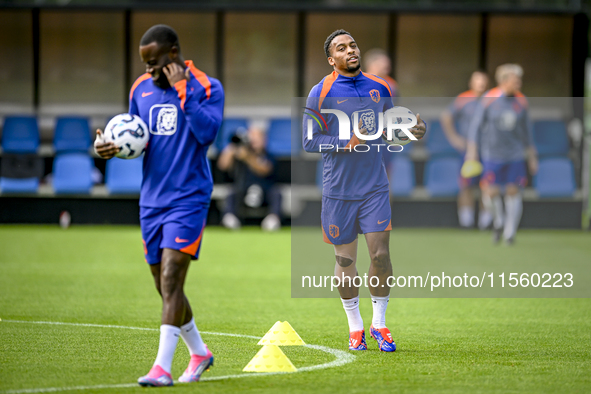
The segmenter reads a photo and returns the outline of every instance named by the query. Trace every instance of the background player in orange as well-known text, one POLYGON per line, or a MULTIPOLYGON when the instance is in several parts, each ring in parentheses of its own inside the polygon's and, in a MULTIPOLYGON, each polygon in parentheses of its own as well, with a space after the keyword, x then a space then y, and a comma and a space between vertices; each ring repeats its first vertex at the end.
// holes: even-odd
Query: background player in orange
MULTIPOLYGON (((458 95, 454 101, 441 116, 441 126, 450 144, 460 153, 464 156, 467 148, 467 140, 468 130, 476 108, 479 99, 485 92, 488 86, 489 80, 488 75, 483 71, 478 70, 472 73, 469 83, 469 90, 458 95)), ((480 177, 464 178, 459 175, 460 177, 460 191, 457 198, 458 216, 459 222, 461 227, 468 228, 472 227, 475 222, 474 190, 478 185, 480 177)), ((492 220, 491 213, 481 205, 479 216, 479 228, 484 229, 488 227, 492 220)))
MULTIPOLYGON (((396 81, 390 75, 392 70, 390 58, 385 50, 378 48, 374 48, 364 52, 363 59, 363 64, 367 73, 375 75, 381 78, 387 82, 390 88, 393 105, 396 104, 399 94, 398 86, 396 81)), ((395 162, 394 159, 397 153, 387 152, 383 155, 389 180, 395 162)))
POLYGON ((394 104, 399 96, 399 92, 397 83, 390 75, 392 70, 391 67, 391 60, 386 51, 378 48, 373 48, 364 53, 363 62, 367 73, 375 75, 385 80, 388 84, 390 88, 392 97, 394 104))
POLYGON ((497 68, 495 76, 498 86, 487 92, 479 102, 469 129, 466 161, 482 158, 483 170, 481 185, 483 193, 483 202, 493 214, 493 242, 498 243, 502 235, 508 245, 513 245, 515 238, 515 234, 521 218, 522 208, 521 190, 527 183, 526 162, 532 175, 536 174, 538 167, 537 152, 534 145, 531 121, 529 115, 528 100, 520 91, 522 84, 523 68, 517 64, 504 64, 497 68), (505 207, 501 198, 504 193, 505 207))

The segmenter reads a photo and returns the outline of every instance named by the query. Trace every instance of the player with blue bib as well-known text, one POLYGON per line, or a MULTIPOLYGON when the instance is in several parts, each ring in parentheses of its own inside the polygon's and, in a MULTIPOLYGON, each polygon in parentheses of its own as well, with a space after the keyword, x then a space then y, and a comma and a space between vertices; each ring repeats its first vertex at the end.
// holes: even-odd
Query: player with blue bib
MULTIPOLYGON (((474 71, 471 76, 469 83, 470 89, 458 95, 445 111, 441 114, 441 125, 446 137, 452 146, 461 154, 465 155, 467 147, 467 136, 471 121, 478 106, 478 103, 483 94, 487 91, 488 79, 488 75, 482 71, 474 71)), ((457 199, 459 225, 464 228, 470 228, 474 226, 475 220, 474 196, 473 189, 478 185, 479 177, 466 178, 459 175, 460 191, 457 199)), ((492 219, 490 212, 481 206, 479 217, 479 227, 484 230, 489 226, 492 219)))
MULTIPOLYGON (((324 47, 328 62, 335 70, 312 88, 308 98, 304 118, 304 130, 307 130, 308 121, 315 114, 311 138, 304 131, 303 144, 305 151, 322 153, 323 176, 322 227, 325 242, 333 244, 336 258, 335 276, 349 280, 338 288, 349 323, 349 350, 367 350, 363 322, 359 310, 359 289, 350 283, 356 275, 357 241, 358 234, 365 234, 371 260, 368 277, 376 277, 380 281, 369 284, 374 311, 370 333, 382 351, 393 352, 396 346, 385 323, 385 316, 390 290, 386 283, 388 277, 392 275, 389 247, 389 232, 391 228, 391 211, 389 197, 389 185, 383 158, 386 145, 378 146, 381 141, 362 140, 351 132, 347 139, 339 139, 339 120, 337 114, 321 113, 325 109, 339 110, 359 128, 361 134, 373 134, 377 132, 378 114, 392 108, 391 90, 386 81, 374 75, 360 72, 360 50, 351 35, 344 30, 336 30, 326 39, 324 47)), ((417 116, 418 126, 410 130, 420 139, 425 131, 424 122, 417 116)))
MULTIPOLYGON (((185 382, 198 381, 202 373, 213 364, 213 355, 204 343, 196 326, 190 305, 184 293, 183 287, 190 261, 199 257, 213 186, 212 175, 206 155, 209 146, 214 140, 222 121, 224 102, 224 92, 220 82, 196 68, 192 61, 183 61, 177 35, 169 26, 157 25, 147 30, 140 42, 140 55, 146 66, 146 72, 136 80, 131 89, 129 112, 141 117, 148 126, 150 137, 143 161, 143 177, 140 198, 140 220, 145 256, 163 303, 159 350, 153 366, 148 374, 138 379, 141 386, 172 386, 171 367, 179 336, 185 341, 191 355, 189 365, 178 381, 185 382)), ((112 143, 101 143, 101 131, 97 130, 96 152, 108 160, 118 151, 112 143)))
POLYGON ((495 75, 498 85, 486 93, 480 101, 471 124, 468 136, 468 147, 465 160, 479 160, 479 150, 482 159, 483 167, 481 186, 483 193, 483 202, 493 214, 493 242, 498 243, 502 235, 506 243, 510 245, 514 243, 515 234, 521 218, 522 206, 521 190, 527 183, 526 159, 531 175, 536 174, 538 166, 537 155, 533 139, 527 99, 520 91, 523 72, 521 66, 514 64, 506 64, 498 67, 495 75), (504 191, 504 210, 501 195, 504 191))

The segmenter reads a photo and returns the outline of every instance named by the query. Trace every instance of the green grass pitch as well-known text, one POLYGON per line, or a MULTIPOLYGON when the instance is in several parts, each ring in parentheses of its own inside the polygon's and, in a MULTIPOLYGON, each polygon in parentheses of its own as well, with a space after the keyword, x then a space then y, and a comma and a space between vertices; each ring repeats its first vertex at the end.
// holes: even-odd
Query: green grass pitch
MULTIPOLYGON (((65 231, 56 226, 0 226, 0 393, 21 392, 28 389, 84 387, 83 393, 145 393, 147 389, 114 385, 131 384, 148 371, 156 355, 161 304, 143 258, 140 233, 138 227, 74 226, 65 231), (46 321, 150 328, 155 331, 84 326, 17 323, 12 321, 46 321)), ((354 353, 354 361, 338 367, 292 374, 211 380, 189 385, 178 385, 166 392, 338 392, 451 392, 559 392, 591 392, 591 299, 392 299, 386 319, 399 349, 393 354, 379 353, 374 340, 368 339, 369 351, 354 353)), ((215 365, 204 377, 238 375, 260 348, 255 339, 215 335, 214 333, 231 333, 261 337, 277 320, 287 320, 307 343, 346 351, 348 336, 345 316, 339 299, 290 299, 290 230, 269 234, 250 227, 236 233, 213 227, 206 229, 200 262, 192 263, 186 286, 200 331, 216 357, 215 365)), ((394 230, 395 241, 407 246, 419 239, 423 247, 414 248, 415 258, 441 258, 442 249, 450 259, 455 249, 477 257, 487 251, 471 246, 489 238, 489 234, 473 232, 470 236, 480 241, 466 245, 460 230, 394 230)), ((591 242, 588 233, 572 231, 521 231, 514 252, 544 256, 538 246, 551 244, 556 253, 587 256, 591 265, 591 242)), ((293 347, 282 349, 297 368, 332 362, 336 356, 315 349, 293 347)), ((173 377, 178 378, 188 363, 188 351, 180 341, 173 366, 173 377)), ((367 330, 371 320, 370 300, 362 299, 361 310, 367 330)))

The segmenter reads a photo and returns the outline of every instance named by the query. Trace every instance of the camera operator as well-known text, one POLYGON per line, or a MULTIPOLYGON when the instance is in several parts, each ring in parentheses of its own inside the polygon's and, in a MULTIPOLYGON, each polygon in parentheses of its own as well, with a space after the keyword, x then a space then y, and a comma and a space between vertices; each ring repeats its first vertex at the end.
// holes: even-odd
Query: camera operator
POLYGON ((273 231, 280 229, 280 216, 281 196, 275 182, 273 171, 274 167, 274 159, 266 153, 266 133, 262 128, 252 127, 247 130, 238 129, 228 145, 224 148, 219 157, 217 164, 219 169, 230 174, 234 180, 231 191, 226 199, 222 224, 226 227, 232 229, 239 229, 241 224, 237 215, 243 202, 247 207, 258 208, 266 204, 269 208, 269 214, 263 219, 261 226, 264 230, 273 231))

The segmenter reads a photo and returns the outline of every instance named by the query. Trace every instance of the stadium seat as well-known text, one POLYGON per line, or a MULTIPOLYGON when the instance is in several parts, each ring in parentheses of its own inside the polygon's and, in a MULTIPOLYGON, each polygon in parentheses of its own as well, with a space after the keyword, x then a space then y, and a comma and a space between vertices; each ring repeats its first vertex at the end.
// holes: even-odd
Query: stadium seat
POLYGON ((89 194, 93 183, 91 176, 93 166, 93 162, 91 158, 88 154, 78 153, 63 153, 56 156, 53 167, 53 188, 57 194, 89 194))
POLYGON ((426 141, 426 147, 429 153, 432 157, 451 156, 461 156, 452 146, 449 142, 445 135, 441 125, 438 120, 432 120, 428 122, 427 131, 424 137, 426 141))
POLYGON ((242 128, 246 130, 248 128, 248 124, 247 119, 241 118, 229 118, 223 120, 222 124, 215 140, 214 145, 217 149, 219 153, 227 146, 230 141, 232 136, 236 133, 237 129, 242 128))
MULTIPOLYGON (((268 135, 267 150, 269 154, 276 156, 290 156, 292 152, 296 153, 300 151, 297 147, 301 147, 301 143, 297 144, 295 140, 292 141, 291 124, 291 118, 277 118, 271 120, 268 131, 268 135)), ((297 134, 292 139, 298 139, 297 134)))
POLYGON ((87 118, 77 117, 58 117, 54 135, 54 144, 56 153, 71 152, 87 152, 91 144, 89 121, 87 118))
POLYGON ((0 171, 0 188, 3 193, 36 193, 39 185, 39 181, 44 172, 44 163, 42 158, 35 153, 3 153, 0 171))
POLYGON ((36 193, 38 189, 39 185, 39 178, 14 178, 0 177, 0 190, 3 194, 14 193, 36 193))
POLYGON ((36 117, 24 116, 10 116, 5 118, 2 136, 2 147, 5 153, 35 153, 39 146, 39 131, 36 117))
POLYGON ((105 183, 107 188, 111 194, 139 194, 141 188, 143 156, 137 157, 139 158, 127 160, 116 158, 107 161, 105 173, 105 183))
POLYGON ((397 156, 390 164, 390 188, 392 195, 402 197, 410 196, 415 186, 415 171, 413 162, 407 156, 397 156))
POLYGON ((431 159, 426 163, 424 180, 425 178, 425 185, 431 196, 438 197, 451 197, 456 196, 459 191, 458 179, 462 162, 459 157, 442 157, 431 159))
POLYGON ((557 156, 566 156, 569 149, 569 142, 565 124, 563 121, 553 120, 543 120, 534 122, 533 127, 533 133, 534 143, 540 157, 557 156))
POLYGON ((40 142, 38 125, 35 117, 25 116, 10 116, 5 118, 2 137, 2 147, 4 152, 2 159, 2 166, 0 174, 0 189, 2 193, 36 193, 39 185, 39 180, 43 173, 43 161, 36 153, 40 142))
POLYGON ((570 159, 566 158, 547 158, 540 160, 538 172, 534 178, 533 183, 538 193, 541 198, 566 197, 572 197, 576 189, 576 185, 573 165, 570 159))

